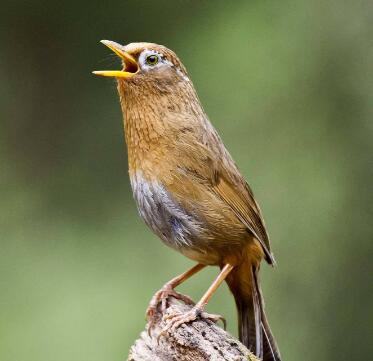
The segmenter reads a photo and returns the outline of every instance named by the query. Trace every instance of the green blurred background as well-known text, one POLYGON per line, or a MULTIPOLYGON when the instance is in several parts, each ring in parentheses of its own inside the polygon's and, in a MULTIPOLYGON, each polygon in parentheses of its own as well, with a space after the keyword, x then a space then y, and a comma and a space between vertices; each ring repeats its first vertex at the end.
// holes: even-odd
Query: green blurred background
MULTIPOLYGON (((164 44, 176 51, 187 67, 208 114, 255 192, 264 212, 278 266, 275 270, 263 264, 262 277, 268 315, 285 360, 365 360, 371 358, 372 292, 371 199, 367 193, 372 183, 371 145, 372 141, 373 50, 372 41, 373 9, 369 1, 184 1, 3 1, 1 5, 0 100, 0 361, 111 361, 124 359, 130 346, 144 327, 144 312, 151 295, 167 280, 191 266, 192 262, 164 246, 145 226, 137 215, 128 180, 121 114, 114 81, 91 76, 91 70, 119 68, 119 62, 98 40, 109 39, 120 42, 151 41, 164 44)), ((233 301, 225 285, 219 290, 207 310, 227 316, 229 330, 236 335, 236 321, 233 301)), ((211 267, 180 288, 197 300, 202 294, 218 271, 211 267)))

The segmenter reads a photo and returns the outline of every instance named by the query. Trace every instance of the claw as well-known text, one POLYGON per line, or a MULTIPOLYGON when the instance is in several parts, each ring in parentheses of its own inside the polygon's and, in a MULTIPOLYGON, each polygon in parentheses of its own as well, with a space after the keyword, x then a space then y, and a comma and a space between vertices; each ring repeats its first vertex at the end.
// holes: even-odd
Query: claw
POLYGON ((147 312, 146 314, 148 319, 149 319, 148 323, 148 327, 147 332, 149 337, 151 337, 151 332, 153 328, 154 327, 156 322, 155 323, 156 316, 155 318, 156 310, 156 309, 148 307, 147 312))
POLYGON ((157 338, 157 342, 159 343, 159 338, 169 332, 173 332, 183 324, 187 323, 192 322, 199 318, 211 321, 215 323, 221 320, 223 323, 225 330, 226 328, 226 322, 225 318, 219 315, 215 314, 211 314, 204 312, 201 308, 197 307, 193 307, 191 310, 183 314, 178 313, 174 312, 167 315, 162 319, 167 323, 160 333, 157 338))
POLYGON ((221 321, 223 323, 223 327, 225 331, 227 326, 227 322, 226 320, 223 316, 216 314, 209 314, 205 312, 202 312, 200 315, 201 318, 204 319, 208 319, 215 323, 216 323, 219 321, 221 321))
POLYGON ((150 337, 151 331, 154 326, 156 322, 156 316, 158 312, 158 306, 161 302, 161 308, 160 310, 162 314, 166 311, 168 304, 168 298, 173 297, 182 301, 186 304, 191 305, 195 304, 193 300, 189 297, 180 293, 176 292, 170 285, 166 284, 164 287, 155 293, 150 302, 146 312, 146 317, 149 323, 148 328, 148 333, 150 337))

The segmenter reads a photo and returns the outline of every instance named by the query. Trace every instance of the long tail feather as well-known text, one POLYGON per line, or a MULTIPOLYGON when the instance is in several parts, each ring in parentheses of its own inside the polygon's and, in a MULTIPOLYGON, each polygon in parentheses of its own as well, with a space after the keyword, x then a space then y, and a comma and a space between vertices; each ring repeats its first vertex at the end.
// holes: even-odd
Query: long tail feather
POLYGON ((273 360, 280 361, 281 358, 278 347, 270 328, 266 315, 264 311, 264 305, 263 298, 260 286, 258 274, 258 269, 253 267, 252 270, 254 288, 256 289, 256 292, 259 296, 259 300, 261 312, 261 326, 263 338, 263 357, 262 355, 263 360, 273 360))
POLYGON ((250 268, 246 263, 230 274, 227 280, 229 287, 234 295, 238 313, 239 335, 240 341, 252 351, 257 357, 264 361, 281 361, 280 353, 268 323, 264 310, 263 300, 258 277, 258 269, 254 267, 250 268))

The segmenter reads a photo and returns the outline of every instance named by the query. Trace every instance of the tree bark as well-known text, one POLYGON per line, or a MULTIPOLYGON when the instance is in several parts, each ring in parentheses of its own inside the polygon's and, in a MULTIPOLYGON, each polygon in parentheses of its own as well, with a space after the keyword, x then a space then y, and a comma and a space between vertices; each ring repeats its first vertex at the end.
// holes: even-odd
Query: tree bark
MULTIPOLYGON (((146 329, 141 334, 139 339, 135 341, 129 352, 128 361, 200 361, 204 360, 217 361, 224 360, 239 361, 243 360, 248 361, 260 361, 248 349, 235 338, 211 321, 200 318, 193 322, 181 325, 176 331, 166 332, 163 336, 158 337, 166 324, 163 319, 163 315, 159 313, 156 317, 156 322, 149 336, 148 329, 149 325, 146 325, 146 329)), ((164 316, 174 312, 183 313, 189 310, 191 306, 186 305, 170 297, 168 303, 168 307, 165 311, 164 316)))

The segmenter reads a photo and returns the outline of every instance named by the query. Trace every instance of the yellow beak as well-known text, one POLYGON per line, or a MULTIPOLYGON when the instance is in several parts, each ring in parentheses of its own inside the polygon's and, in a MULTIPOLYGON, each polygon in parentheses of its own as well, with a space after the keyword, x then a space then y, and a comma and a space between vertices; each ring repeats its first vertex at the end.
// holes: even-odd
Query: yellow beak
POLYGON ((107 40, 101 40, 101 44, 102 43, 110 49, 118 56, 123 60, 124 65, 124 69, 116 71, 116 70, 112 71, 108 70, 98 71, 93 71, 93 74, 101 76, 110 77, 125 78, 129 78, 135 75, 139 70, 137 62, 132 56, 124 51, 122 46, 115 42, 107 40))

